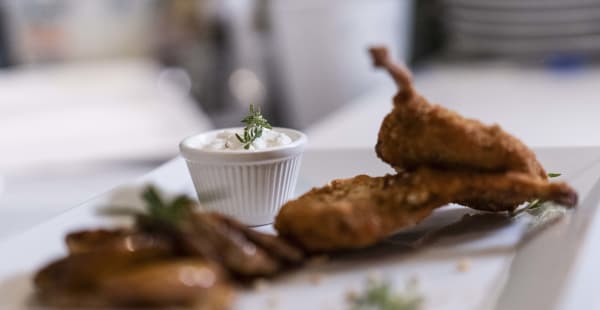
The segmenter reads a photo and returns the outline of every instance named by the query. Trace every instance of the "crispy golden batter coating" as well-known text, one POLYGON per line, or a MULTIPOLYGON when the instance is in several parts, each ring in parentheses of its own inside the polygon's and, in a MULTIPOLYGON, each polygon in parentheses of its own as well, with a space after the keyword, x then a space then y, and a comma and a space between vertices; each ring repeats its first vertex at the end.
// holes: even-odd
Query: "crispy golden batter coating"
POLYGON ((403 197, 399 190, 397 194, 399 201, 392 201, 391 195, 394 185, 405 180, 400 176, 370 177, 363 174, 350 179, 335 180, 325 187, 313 189, 296 200, 290 201, 283 206, 276 218, 274 226, 280 235, 296 242, 306 249, 312 251, 321 251, 363 247, 374 243, 399 228, 413 225, 419 222, 430 214, 433 208, 424 203, 419 203, 419 193, 413 191, 411 198, 416 204, 413 206, 405 201, 408 197, 403 197))
POLYGON ((375 66, 386 68, 401 89, 394 99, 393 110, 386 116, 381 125, 376 146, 378 156, 397 170, 412 170, 420 166, 494 172, 511 171, 525 172, 543 179, 547 178, 544 170, 531 150, 516 138, 503 131, 498 125, 487 126, 476 120, 466 118, 441 106, 431 104, 414 90, 409 73, 390 59, 386 47, 375 47, 370 49, 375 66))
POLYGON ((380 177, 370 177, 366 175, 360 175, 350 179, 336 180, 326 186, 314 189, 283 206, 276 219, 275 226, 280 235, 296 242, 309 251, 317 252, 365 247, 374 244, 402 228, 413 226, 421 221, 435 209, 452 202, 475 203, 479 209, 487 209, 491 211, 510 211, 520 203, 537 198, 554 201, 571 207, 577 203, 577 194, 565 183, 550 183, 520 172, 496 173, 481 173, 465 171, 436 170, 427 168, 420 168, 414 172, 380 177))
POLYGON ((476 120, 467 119, 442 107, 430 104, 415 92, 408 72, 391 61, 385 48, 371 48, 371 53, 376 66, 386 68, 401 89, 394 99, 393 111, 385 117, 380 130, 376 150, 379 157, 394 167, 400 174, 375 177, 361 175, 348 179, 336 180, 321 188, 316 188, 296 199, 285 204, 276 218, 275 227, 280 235, 299 244, 311 253, 364 247, 374 244, 400 229, 415 225, 431 214, 434 209, 454 202, 476 209, 495 212, 512 211, 521 203, 535 199, 548 200, 567 206, 574 206, 577 202, 577 193, 565 183, 550 183, 543 168, 537 160, 533 152, 517 139, 505 132, 497 125, 487 126, 476 120))

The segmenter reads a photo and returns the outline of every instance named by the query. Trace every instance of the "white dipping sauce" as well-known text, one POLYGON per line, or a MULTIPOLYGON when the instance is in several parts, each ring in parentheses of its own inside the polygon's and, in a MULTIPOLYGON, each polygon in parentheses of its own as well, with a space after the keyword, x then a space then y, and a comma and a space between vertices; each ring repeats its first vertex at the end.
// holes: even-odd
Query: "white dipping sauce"
POLYGON ((282 146, 292 143, 292 139, 287 135, 277 131, 264 128, 261 137, 254 140, 250 145, 249 149, 244 149, 244 144, 239 141, 235 134, 237 134, 243 137, 243 129, 237 130, 224 130, 216 134, 213 139, 205 142, 201 147, 202 149, 218 151, 239 150, 245 150, 249 151, 260 150, 282 146))

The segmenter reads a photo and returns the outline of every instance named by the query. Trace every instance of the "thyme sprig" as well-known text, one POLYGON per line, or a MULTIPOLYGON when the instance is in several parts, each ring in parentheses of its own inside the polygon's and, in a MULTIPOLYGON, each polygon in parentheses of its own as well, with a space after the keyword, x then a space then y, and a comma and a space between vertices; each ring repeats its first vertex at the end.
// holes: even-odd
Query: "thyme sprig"
POLYGON ((180 195, 168 202, 164 201, 154 186, 148 186, 142 194, 142 197, 146 203, 147 207, 147 212, 146 216, 150 219, 170 224, 177 224, 184 218, 192 213, 194 208, 196 205, 192 199, 185 195, 180 195))
MULTIPOLYGON (((543 205, 547 202, 539 199, 534 199, 526 204, 526 205, 514 211, 512 214, 513 217, 525 212, 531 213, 531 212, 536 210, 543 206, 543 205)), ((553 178, 558 177, 562 175, 561 173, 549 173, 546 175, 550 178, 553 178)))
POLYGON ((395 292, 391 287, 389 282, 380 280, 368 279, 364 292, 356 295, 349 296, 350 310, 416 310, 421 309, 424 301, 424 297, 417 293, 416 284, 413 280, 407 284, 406 291, 402 292, 395 292))
POLYGON ((259 109, 255 109, 254 105, 251 104, 249 108, 249 113, 241 122, 246 125, 244 129, 243 137, 236 133, 237 139, 244 145, 244 149, 249 149, 251 145, 256 139, 261 137, 263 132, 263 128, 272 129, 272 127, 265 118, 264 118, 259 109))
POLYGON ((145 204, 145 209, 141 210, 131 207, 118 207, 112 206, 101 210, 102 215, 119 216, 131 216, 135 217, 138 224, 145 223, 160 223, 166 225, 176 225, 182 220, 193 212, 196 204, 192 199, 185 195, 181 195, 177 196, 170 201, 166 201, 159 193, 156 187, 149 185, 143 191, 141 196, 145 204))

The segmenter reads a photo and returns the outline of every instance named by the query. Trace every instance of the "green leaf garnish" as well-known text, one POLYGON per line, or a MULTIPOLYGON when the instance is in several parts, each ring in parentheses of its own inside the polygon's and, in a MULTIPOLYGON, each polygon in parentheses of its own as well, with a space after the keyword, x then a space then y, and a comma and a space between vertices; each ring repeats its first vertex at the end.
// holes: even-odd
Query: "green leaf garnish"
POLYGON ((241 122, 246 125, 244 129, 243 137, 236 133, 235 135, 238 140, 243 144, 245 149, 249 149, 251 145, 256 139, 261 137, 263 132, 263 128, 272 129, 272 127, 265 118, 264 118, 259 109, 255 109, 252 103, 249 108, 249 113, 241 122))
POLYGON ((538 208, 545 202, 538 199, 536 199, 532 201, 526 206, 527 211, 528 210, 530 210, 538 208))
POLYGON ((520 214, 524 212, 530 213, 531 211, 536 209, 542 206, 542 205, 546 202, 539 199, 535 199, 535 200, 528 202, 523 206, 522 207, 517 209, 512 212, 512 217, 515 217, 520 214))
POLYGON ((109 207, 101 210, 101 214, 112 216, 134 216, 139 222, 150 223, 160 223, 168 225, 176 225, 187 216, 191 214, 196 204, 193 200, 185 195, 180 195, 169 201, 165 201, 154 186, 150 185, 144 189, 141 196, 145 204, 145 212, 131 207, 109 207))
POLYGON ((155 187, 150 185, 143 191, 142 198, 146 201, 147 207, 147 215, 150 219, 170 224, 176 224, 186 216, 191 214, 192 210, 195 205, 193 200, 184 195, 177 196, 172 201, 168 202, 163 201, 155 187))
MULTIPOLYGON (((514 211, 512 214, 513 217, 518 215, 522 213, 522 212, 526 212, 531 214, 534 210, 538 209, 547 201, 543 201, 539 199, 535 199, 535 200, 529 202, 524 206, 514 211)), ((546 175, 550 178, 554 178, 563 175, 560 173, 549 173, 546 175)))
POLYGON ((349 297, 350 307, 351 310, 416 310, 421 309, 423 301, 423 297, 416 293, 416 283, 413 281, 408 284, 405 292, 394 292, 388 282, 373 280, 372 279, 368 281, 364 291, 360 294, 349 297))

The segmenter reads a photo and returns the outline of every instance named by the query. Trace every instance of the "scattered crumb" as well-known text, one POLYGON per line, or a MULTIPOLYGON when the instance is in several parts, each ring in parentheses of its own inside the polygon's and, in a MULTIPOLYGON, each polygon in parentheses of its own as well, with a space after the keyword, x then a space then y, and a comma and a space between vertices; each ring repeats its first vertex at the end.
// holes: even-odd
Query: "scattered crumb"
POLYGON ((314 285, 318 285, 321 281, 322 275, 319 273, 311 273, 309 277, 309 282, 314 285))
POLYGON ((456 265, 456 269, 460 272, 466 272, 470 270, 471 265, 471 261, 467 258, 463 258, 459 260, 456 265))
POLYGON ((319 309, 323 309, 328 310, 333 309, 337 309, 339 308, 338 303, 331 300, 322 300, 320 304, 320 305, 319 309))
POLYGON ((329 257, 325 255, 318 255, 320 256, 316 256, 309 259, 307 263, 308 266, 317 266, 322 265, 329 261, 329 257))
POLYGON ((277 296, 273 295, 272 295, 268 297, 266 301, 267 307, 269 309, 276 309, 278 305, 279 301, 279 299, 277 296))
POLYGON ((265 279, 259 278, 253 282, 253 289, 258 292, 263 291, 268 287, 268 283, 265 279))
POLYGON ((378 277, 372 274, 367 277, 364 288, 359 291, 347 291, 346 296, 346 301, 350 309, 357 310, 372 310, 377 309, 382 310, 386 309, 403 310, 418 310, 423 309, 424 297, 418 291, 417 285, 418 285, 416 277, 409 279, 404 290, 398 290, 393 288, 389 281, 381 279, 374 280, 378 277))
POLYGON ((359 295, 356 289, 350 289, 346 291, 345 297, 348 302, 351 302, 357 299, 359 295))
POLYGON ((367 280, 370 282, 380 282, 382 278, 382 274, 378 271, 370 271, 367 275, 367 280))
POLYGON ((419 277, 416 275, 412 275, 407 281, 406 285, 409 287, 415 288, 419 286, 419 277))

